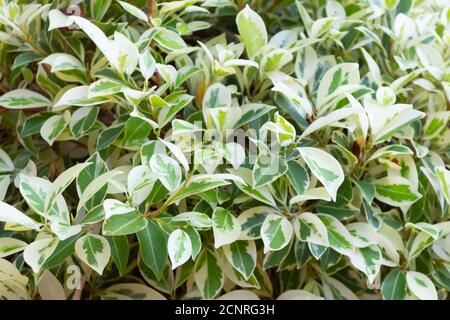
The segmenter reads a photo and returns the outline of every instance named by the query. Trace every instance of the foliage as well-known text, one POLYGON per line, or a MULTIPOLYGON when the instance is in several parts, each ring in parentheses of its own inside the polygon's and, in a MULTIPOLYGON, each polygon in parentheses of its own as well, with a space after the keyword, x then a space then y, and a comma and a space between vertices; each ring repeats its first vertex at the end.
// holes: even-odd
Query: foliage
POLYGON ((68 0, 40 1, 0 0, 0 136, 0 299, 212 299, 217 297, 247 299, 446 299, 450 285, 450 129, 448 125, 450 100, 450 7, 446 1, 394 0, 335 1, 203 0, 162 1, 68 0))

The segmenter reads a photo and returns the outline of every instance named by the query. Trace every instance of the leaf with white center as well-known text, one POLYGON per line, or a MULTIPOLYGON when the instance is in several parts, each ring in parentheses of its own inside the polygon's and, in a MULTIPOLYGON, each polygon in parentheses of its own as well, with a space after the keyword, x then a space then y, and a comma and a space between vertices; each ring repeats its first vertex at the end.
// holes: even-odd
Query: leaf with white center
POLYGON ((107 240, 103 237, 99 235, 92 234, 88 234, 76 240, 75 247, 75 252, 78 257, 91 268, 101 275, 109 260, 111 255, 111 249, 109 244, 107 240))
POLYGON ((47 107, 51 105, 51 101, 49 99, 38 93, 27 89, 17 89, 15 90, 9 91, 0 97, 0 106, 10 109, 23 109, 38 108, 47 107))
POLYGON ((60 28, 67 27, 71 26, 74 22, 68 18, 70 17, 64 14, 59 10, 57 9, 53 9, 48 12, 49 26, 48 32, 49 31, 60 28))
POLYGON ((94 125, 97 119, 99 112, 99 108, 86 106, 76 110, 72 115, 69 122, 69 127, 72 134, 74 138, 78 138, 82 136, 90 130, 94 125))
POLYGON ((114 214, 108 217, 105 216, 105 220, 103 226, 103 235, 108 236, 120 236, 134 234, 144 229, 147 225, 147 218, 136 211, 126 213, 118 214, 114 214))
POLYGON ((132 168, 128 174, 127 181, 127 188, 128 192, 132 197, 132 203, 137 206, 144 202, 153 189, 154 184, 157 180, 153 173, 147 165, 140 165, 132 168))
POLYGON ((201 294, 204 299, 212 299, 220 293, 224 284, 224 273, 219 263, 219 258, 216 253, 209 249, 204 249, 200 254, 197 259, 194 268, 195 272, 194 276, 195 282, 200 291, 201 294))
POLYGON ((320 219, 317 215, 309 212, 305 212, 298 216, 294 221, 294 231, 296 235, 299 240, 304 241, 323 246, 329 246, 327 229, 324 223, 320 219))
POLYGON ((84 71, 85 68, 77 58, 71 55, 63 53, 56 53, 48 56, 44 59, 39 62, 39 64, 47 64, 51 66, 51 73, 62 71, 71 70, 80 70, 84 71))
POLYGON ((311 171, 317 179, 321 182, 328 192, 333 200, 336 201, 337 191, 344 180, 344 173, 341 166, 337 160, 332 156, 328 153, 322 150, 317 148, 307 147, 297 148, 303 158, 311 171))
POLYGON ((158 178, 164 186, 164 187, 170 191, 173 191, 180 185, 182 177, 181 169, 178 163, 170 157, 165 155, 159 154, 154 154, 150 160, 150 169, 157 174, 158 178))
POLYGON ((103 207, 105 211, 105 219, 107 219, 112 216, 115 215, 119 215, 134 212, 136 209, 127 203, 124 203, 118 200, 114 199, 106 199, 103 203, 103 207))
POLYGON ((49 188, 44 207, 44 213, 48 213, 49 209, 53 206, 58 197, 72 182, 80 173, 83 169, 90 165, 91 165, 91 161, 86 163, 81 163, 73 166, 66 170, 57 177, 53 182, 50 188, 49 188))
POLYGON ((435 240, 439 238, 441 234, 441 230, 440 229, 437 225, 434 225, 424 222, 413 223, 409 222, 405 224, 406 229, 407 228, 413 228, 417 230, 425 232, 435 240))
POLYGON ((430 74, 438 80, 441 80, 443 76, 443 72, 446 68, 446 63, 443 58, 440 52, 431 45, 421 44, 416 47, 416 53, 421 63, 427 70, 430 74))
POLYGON ((326 189, 322 187, 317 187, 319 188, 314 188, 306 190, 303 194, 292 197, 289 203, 290 207, 291 206, 296 203, 302 202, 310 200, 319 200, 330 201, 332 200, 329 193, 326 189))
POLYGON ((438 300, 437 292, 435 287, 431 280, 425 275, 421 273, 413 271, 408 271, 406 274, 406 280, 408 288, 415 296, 421 300, 438 300))
POLYGON ((381 288, 381 292, 385 300, 403 300, 406 294, 406 272, 399 270, 391 270, 385 277, 382 284, 381 288))
POLYGON ((298 79, 301 79, 305 81, 309 81, 314 75, 317 69, 318 65, 318 60, 316 52, 312 46, 306 46, 298 50, 295 65, 295 73, 298 79))
POLYGON ((145 80, 149 80, 152 77, 156 70, 156 62, 151 53, 150 49, 147 48, 144 52, 140 54, 139 59, 139 67, 142 74, 145 80))
POLYGON ((351 254, 354 251, 353 238, 349 231, 345 227, 339 220, 332 216, 323 214, 319 214, 317 215, 324 224, 327 230, 328 236, 329 245, 336 251, 342 254, 347 255, 351 254))
POLYGON ((8 190, 11 180, 11 176, 9 175, 0 175, 0 201, 2 201, 4 200, 8 190))
POLYGON ((396 133, 405 126, 410 123, 416 120, 423 118, 426 114, 423 112, 416 110, 411 108, 407 108, 400 112, 391 119, 379 130, 374 133, 374 143, 380 143, 385 141, 389 139, 396 133))
POLYGON ((180 163, 186 171, 187 173, 189 170, 189 165, 188 161, 186 157, 183 153, 181 149, 176 145, 170 142, 166 141, 162 139, 157 139, 160 141, 169 149, 172 154, 180 163))
POLYGON ((371 155, 371 157, 366 161, 370 161, 379 158, 387 158, 399 155, 411 155, 414 153, 406 146, 395 144, 394 145, 390 145, 383 147, 379 149, 371 155))
POLYGON ((266 27, 264 22, 260 16, 247 5, 246 5, 244 9, 236 16, 236 24, 238 28, 239 33, 242 38, 249 57, 253 57, 259 50, 261 48, 266 45, 268 41, 268 37, 266 27))
POLYGON ((50 226, 53 233, 62 241, 75 235, 76 235, 81 232, 82 228, 81 225, 73 225, 73 226, 66 224, 58 222, 53 222, 50 226))
POLYGON ((6 257, 24 250, 26 248, 27 244, 26 242, 14 238, 0 237, 0 258, 6 257))
POLYGON ((105 103, 109 101, 109 99, 102 95, 96 95, 92 97, 89 97, 90 86, 79 86, 68 89, 53 106, 53 110, 56 111, 62 110, 69 106, 92 106, 105 103))
POLYGON ((192 253, 192 244, 189 235, 184 231, 180 229, 176 229, 169 235, 168 242, 168 251, 169 257, 172 263, 172 270, 176 269, 177 267, 182 265, 188 261, 192 253))
POLYGON ((261 227, 261 237, 263 241, 264 245, 264 253, 271 251, 277 251, 287 246, 290 241, 292 237, 293 231, 293 227, 290 221, 283 217, 278 215, 270 214, 265 219, 261 227))
POLYGON ((207 128, 209 129, 213 127, 213 121, 209 109, 218 108, 227 108, 231 107, 231 93, 227 87, 220 83, 216 83, 208 87, 203 97, 202 103, 202 107, 203 113, 206 123, 207 128))
POLYGON ((47 237, 42 239, 34 241, 27 246, 24 251, 23 256, 25 261, 32 269, 34 273, 38 273, 46 261, 51 255, 54 252, 59 241, 56 237, 47 237))
POLYGON ((243 162, 244 164, 245 158, 245 149, 240 144, 232 142, 230 142, 225 145, 224 151, 223 149, 225 159, 230 162, 234 169, 236 169, 240 167, 243 162))
POLYGON ((11 159, 7 153, 2 149, 0 147, 0 173, 13 171, 14 169, 14 165, 11 159))
POLYGON ((233 290, 222 295, 215 299, 218 300, 260 300, 260 299, 256 294, 251 291, 247 290, 233 290))
POLYGON ((122 7, 125 10, 132 15, 141 20, 147 22, 148 20, 148 18, 146 14, 140 9, 131 4, 127 3, 123 1, 118 1, 118 2, 122 7))
POLYGON ((363 112, 364 110, 359 109, 351 107, 347 108, 344 108, 333 111, 327 115, 319 118, 312 122, 302 134, 301 137, 302 138, 322 128, 327 127, 333 126, 333 124, 341 120, 346 119, 353 115, 358 114, 363 112))
POLYGON ((163 28, 165 29, 160 30, 154 37, 154 39, 160 48, 167 52, 170 52, 187 48, 186 44, 182 38, 176 33, 168 29, 163 28))
POLYGON ((157 63, 156 65, 156 69, 161 76, 164 80, 166 82, 170 85, 174 83, 177 78, 177 71, 174 66, 173 66, 169 64, 165 64, 157 63))
POLYGON ((355 63, 341 63, 327 70, 320 81, 317 93, 317 104, 320 106, 343 85, 355 85, 359 84, 360 79, 359 72, 359 65, 355 63))
POLYGON ((241 232, 241 227, 238 220, 232 215, 230 211, 220 207, 216 207, 213 213, 212 218, 213 223, 214 243, 215 248, 232 243, 238 239, 241 232))
POLYGON ((251 240, 247 241, 243 240, 239 240, 228 245, 223 247, 224 253, 228 261, 233 267, 235 269, 240 272, 243 277, 248 280, 253 273, 256 266, 257 252, 255 242, 251 240))
POLYGON ((325 300, 321 297, 313 294, 307 291, 303 290, 288 290, 284 292, 279 296, 278 296, 277 300, 325 300))
POLYGON ((35 221, 27 216, 14 207, 4 202, 0 202, 0 221, 12 224, 15 224, 26 227, 31 229, 38 230, 41 228, 42 224, 35 221))
POLYGON ((97 47, 103 54, 111 64, 112 66, 118 70, 120 70, 119 66, 118 55, 118 49, 120 48, 115 48, 112 41, 109 40, 100 28, 99 28, 88 20, 79 16, 73 15, 68 18, 77 24, 89 37, 93 41, 97 47))
POLYGON ((271 131, 275 136, 281 147, 285 147, 290 145, 295 140, 296 136, 296 132, 295 127, 279 114, 277 111, 274 116, 274 122, 269 122, 265 123, 261 129, 262 133, 261 134, 261 138, 263 141, 266 139, 267 131, 271 131))
POLYGON ((386 177, 378 180, 374 182, 376 189, 375 198, 383 202, 392 206, 397 207, 407 205, 411 205, 422 197, 422 195, 413 189, 410 181, 400 176, 394 177, 386 177))
POLYGON ((173 217, 171 221, 176 222, 186 222, 198 229, 206 229, 211 228, 213 223, 210 217, 207 215, 203 213, 197 212, 183 212, 173 217))

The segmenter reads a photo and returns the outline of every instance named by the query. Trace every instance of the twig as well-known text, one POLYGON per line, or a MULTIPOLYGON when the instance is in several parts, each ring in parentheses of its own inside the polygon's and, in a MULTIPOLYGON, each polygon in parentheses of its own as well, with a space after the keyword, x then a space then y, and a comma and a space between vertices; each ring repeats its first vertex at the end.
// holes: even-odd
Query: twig
POLYGON ((153 17, 154 12, 155 0, 149 0, 149 6, 148 10, 150 18, 151 17, 153 17))

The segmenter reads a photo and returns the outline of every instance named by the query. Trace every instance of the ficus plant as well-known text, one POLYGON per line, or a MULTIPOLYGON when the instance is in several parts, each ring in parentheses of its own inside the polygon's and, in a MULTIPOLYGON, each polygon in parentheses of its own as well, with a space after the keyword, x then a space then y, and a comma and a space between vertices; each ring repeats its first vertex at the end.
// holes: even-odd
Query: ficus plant
POLYGON ((0 299, 447 299, 450 288, 450 127, 450 4, 444 0, 316 0, 237 0, 127 1, 105 0, 0 0, 0 299))

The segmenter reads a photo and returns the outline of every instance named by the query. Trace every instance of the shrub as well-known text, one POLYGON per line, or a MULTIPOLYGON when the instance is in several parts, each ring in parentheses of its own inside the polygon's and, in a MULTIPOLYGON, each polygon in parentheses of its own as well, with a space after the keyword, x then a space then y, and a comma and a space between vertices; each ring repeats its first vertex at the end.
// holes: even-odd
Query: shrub
POLYGON ((1 108, 0 191, 0 299, 211 299, 221 296, 225 298, 336 299, 446 299, 450 284, 450 174, 449 167, 450 131, 448 126, 450 91, 450 6, 443 1, 340 1, 192 0, 161 2, 151 1, 20 1, 0 0, 1 108))

